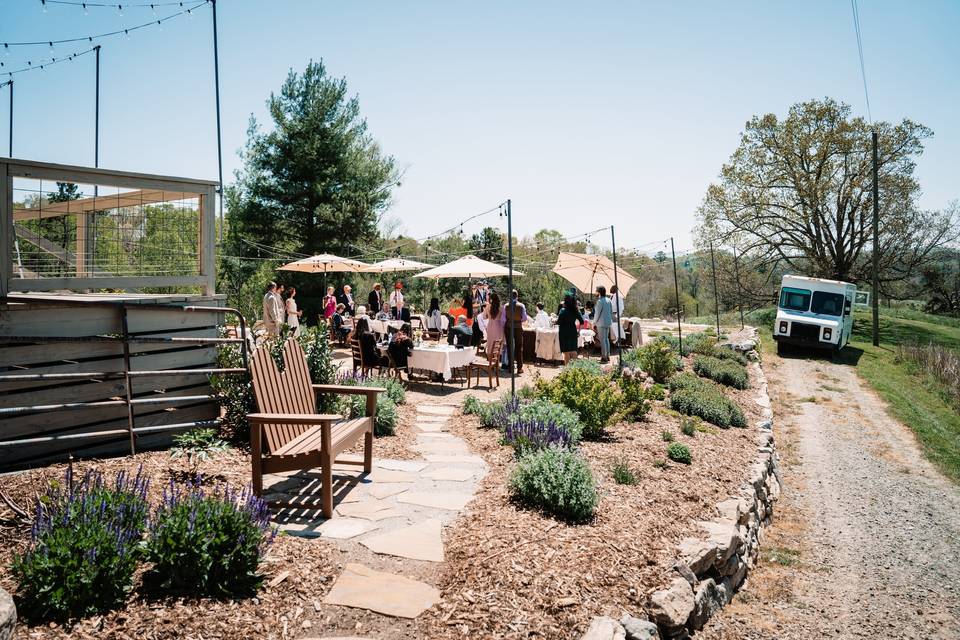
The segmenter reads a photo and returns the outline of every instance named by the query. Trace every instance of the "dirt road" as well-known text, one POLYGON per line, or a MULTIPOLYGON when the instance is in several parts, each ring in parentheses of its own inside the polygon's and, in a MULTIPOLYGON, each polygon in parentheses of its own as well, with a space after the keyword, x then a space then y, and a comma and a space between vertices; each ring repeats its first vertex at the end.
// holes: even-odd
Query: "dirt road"
POLYGON ((732 604, 697 636, 711 639, 758 638, 960 638, 960 490, 925 461, 910 430, 886 414, 883 403, 858 377, 853 367, 815 358, 766 356, 765 364, 777 421, 774 426, 782 462, 783 494, 763 544, 762 561, 732 604))

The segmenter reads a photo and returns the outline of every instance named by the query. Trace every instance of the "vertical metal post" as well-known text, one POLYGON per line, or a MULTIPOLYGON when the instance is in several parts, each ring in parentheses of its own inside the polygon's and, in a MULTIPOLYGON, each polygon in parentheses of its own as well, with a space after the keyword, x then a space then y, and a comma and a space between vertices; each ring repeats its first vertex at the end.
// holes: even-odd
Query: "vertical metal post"
POLYGON ((128 418, 128 425, 129 439, 131 455, 135 454, 134 412, 132 402, 132 384, 130 375, 129 375, 131 367, 129 337, 128 316, 127 305, 121 305, 121 311, 123 346, 124 372, 126 403, 128 418))
POLYGON ((214 63, 217 141, 218 171, 219 186, 218 188, 220 196, 219 205, 219 226, 217 238, 222 241, 223 229, 223 200, 224 196, 223 183, 222 146, 220 99, 219 74, 218 49, 217 22, 217 7, 216 0, 211 0, 212 12, 213 34, 214 63))
POLYGON ((720 327, 719 304, 717 280, 716 271, 714 250, 712 240, 710 243, 710 251, 712 271, 715 302, 715 309, 717 332, 717 340, 720 340, 721 331, 720 327))
POLYGON ((13 157, 13 142, 14 120, 14 82, 11 78, 8 83, 9 89, 9 134, 8 153, 8 157, 13 157))
POLYGON ((513 256, 512 233, 512 217, 511 200, 507 198, 506 205, 506 209, 508 233, 508 294, 509 298, 508 307, 509 330, 508 339, 508 344, 509 364, 511 368, 511 399, 515 396, 516 375, 514 369, 516 360, 514 334, 514 319, 516 304, 513 294, 513 256))
POLYGON ((679 289, 674 242, 672 236, 670 239, 671 251, 673 266, 675 286, 678 332, 678 335, 680 354, 682 358, 682 337, 681 314, 681 308, 679 296, 679 289))
POLYGON ((99 118, 100 96, 100 54, 101 46, 94 47, 95 53, 95 137, 94 160, 94 168, 99 167, 99 118))
MULTIPOLYGON (((620 344, 621 321, 619 307, 619 299, 621 296, 618 283, 617 262, 617 254, 615 240, 615 234, 614 227, 612 224, 610 228, 611 234, 611 240, 613 257, 614 275, 614 286, 616 289, 616 293, 613 299, 615 305, 615 311, 616 345, 618 349, 618 369, 622 371, 622 348, 620 344)), ((624 298, 624 306, 625 304, 625 296, 624 298)))
POLYGON ((873 216, 872 225, 873 237, 872 292, 873 299, 872 306, 872 341, 874 346, 879 346, 879 242, 878 238, 879 198, 878 169, 878 136, 875 129, 872 133, 872 155, 873 165, 872 169, 873 185, 873 216))
POLYGON ((733 248, 733 252, 735 275, 736 284, 738 299, 738 304, 741 322, 741 328, 743 329, 745 325, 744 318, 743 305, 742 292, 739 278, 738 263, 738 258, 735 246, 733 248))

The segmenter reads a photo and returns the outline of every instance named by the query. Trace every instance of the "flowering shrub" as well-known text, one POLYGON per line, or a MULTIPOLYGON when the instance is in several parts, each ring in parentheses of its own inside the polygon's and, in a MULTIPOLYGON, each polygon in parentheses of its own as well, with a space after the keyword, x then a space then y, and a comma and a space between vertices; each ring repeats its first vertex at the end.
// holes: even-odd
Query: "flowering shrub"
POLYGON ((618 379, 618 383, 623 396, 623 402, 624 406, 623 411, 624 417, 633 421, 639 421, 644 419, 651 406, 650 402, 657 394, 649 392, 640 379, 635 377, 629 377, 625 375, 618 379))
POLYGON ((641 369, 657 382, 662 383, 668 380, 676 371, 676 357, 668 342, 661 338, 657 338, 638 349, 637 361, 641 369))
POLYGON ((387 376, 366 376, 358 371, 345 371, 336 376, 336 383, 349 386, 378 387, 385 388, 386 392, 380 397, 388 397, 395 405, 405 404, 405 388, 402 382, 396 378, 387 376))
POLYGON ((513 447, 517 456, 520 457, 528 453, 552 446, 567 447, 571 446, 571 438, 569 433, 563 428, 550 421, 536 420, 527 420, 519 419, 506 427, 503 434, 502 443, 513 447))
POLYGON ((746 419, 740 407, 733 401, 725 396, 715 385, 689 373, 684 373, 673 377, 670 382, 670 404, 671 408, 686 415, 699 417, 722 428, 746 426, 746 419))
POLYGON ((260 561, 275 533, 269 526, 270 516, 266 503, 252 494, 248 488, 238 492, 229 487, 218 488, 210 495, 197 483, 180 490, 172 482, 164 492, 163 501, 151 523, 147 549, 147 559, 154 564, 150 577, 157 581, 162 589, 176 593, 203 594, 217 596, 250 594, 254 592, 263 578, 256 571, 260 561))
POLYGON ((707 377, 719 383, 739 389, 745 389, 749 386, 748 375, 745 367, 732 360, 724 360, 709 356, 698 356, 694 359, 693 366, 694 372, 703 377, 707 377))
POLYGON ((733 349, 731 345, 724 345, 715 349, 713 356, 725 360, 731 360, 745 367, 748 363, 747 358, 733 349))
POLYGON ((482 404, 479 399, 472 395, 467 395, 464 400, 462 411, 464 415, 479 415, 482 410, 482 404))
POLYGON ((591 519, 599 499, 591 470, 586 460, 576 452, 566 448, 548 447, 524 455, 518 461, 509 478, 509 490, 513 499, 523 505, 539 509, 558 518, 572 522, 583 522, 591 519))
POLYGON ((579 358, 572 361, 565 366, 568 368, 581 369, 595 375, 603 375, 602 367, 598 361, 588 358, 579 358))
POLYGON ((76 487, 69 470, 63 484, 55 483, 37 503, 31 535, 32 545, 25 555, 13 558, 12 571, 19 584, 18 594, 21 614, 36 620, 67 620, 107 611, 123 603, 132 585, 132 578, 139 556, 139 545, 145 526, 148 510, 146 495, 148 482, 139 471, 133 478, 123 472, 119 472, 112 487, 105 486, 101 474, 88 473, 76 487))
MULTIPOLYGON (((376 413, 374 424, 375 436, 394 435, 398 419, 397 404, 405 403, 405 390, 401 382, 392 378, 377 376, 365 376, 358 372, 348 371, 337 376, 337 384, 349 386, 378 387, 386 388, 386 392, 379 394, 377 398, 376 413)), ((341 395, 339 399, 339 404, 335 410, 349 417, 359 417, 366 414, 366 397, 362 395, 341 395)))

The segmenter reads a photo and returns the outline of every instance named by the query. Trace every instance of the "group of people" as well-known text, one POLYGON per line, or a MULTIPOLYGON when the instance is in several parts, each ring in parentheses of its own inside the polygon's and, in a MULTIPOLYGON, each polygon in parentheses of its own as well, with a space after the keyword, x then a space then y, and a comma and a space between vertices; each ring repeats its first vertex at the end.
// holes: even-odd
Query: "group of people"
POLYGON ((334 286, 328 286, 323 301, 324 318, 329 319, 339 311, 342 315, 351 316, 365 316, 409 322, 412 305, 407 305, 404 298, 402 282, 397 281, 385 302, 382 284, 378 283, 374 284, 368 296, 366 305, 358 304, 352 295, 352 287, 348 284, 344 285, 340 294, 335 294, 334 286))
POLYGON ((267 336, 272 337, 279 335, 280 326, 285 323, 293 330, 294 335, 298 335, 300 330, 300 321, 303 311, 298 309, 296 299, 296 288, 292 286, 288 288, 283 285, 271 281, 267 286, 263 301, 263 314, 262 318, 267 336))
POLYGON ((613 285, 608 296, 606 287, 598 286, 596 290, 596 301, 587 301, 581 310, 574 295, 568 292, 558 311, 557 322, 559 333, 560 349, 563 354, 565 364, 576 357, 580 329, 591 328, 595 330, 601 353, 600 363, 610 362, 611 342, 618 343, 625 335, 623 329, 618 321, 622 316, 624 309, 624 298, 613 285))

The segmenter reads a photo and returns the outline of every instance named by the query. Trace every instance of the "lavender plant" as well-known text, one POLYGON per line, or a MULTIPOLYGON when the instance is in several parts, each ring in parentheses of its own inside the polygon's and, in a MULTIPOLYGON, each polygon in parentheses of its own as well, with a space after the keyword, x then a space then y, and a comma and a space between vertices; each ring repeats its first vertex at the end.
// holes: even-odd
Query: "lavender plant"
POLYGON ((88 473, 76 484, 69 469, 63 483, 53 483, 37 503, 31 534, 31 546, 25 554, 14 558, 12 570, 18 582, 19 611, 29 619, 64 621, 111 610, 123 603, 132 586, 132 579, 140 554, 140 542, 146 525, 148 510, 146 499, 148 482, 139 470, 133 478, 123 471, 118 473, 112 486, 106 486, 100 473, 88 473))
POLYGON ((214 596, 247 595, 255 592, 263 579, 257 571, 260 560, 275 536, 276 530, 270 527, 270 515, 266 503, 246 488, 238 491, 228 486, 218 487, 211 493, 207 493, 198 481, 180 489, 172 481, 164 492, 163 500, 150 524, 149 536, 146 547, 148 560, 154 563, 150 577, 164 590, 175 593, 203 594, 214 596))
POLYGON ((535 420, 516 420, 505 428, 502 439, 502 443, 513 447, 517 457, 552 446, 563 447, 570 447, 572 443, 571 435, 563 428, 551 421, 535 420))

